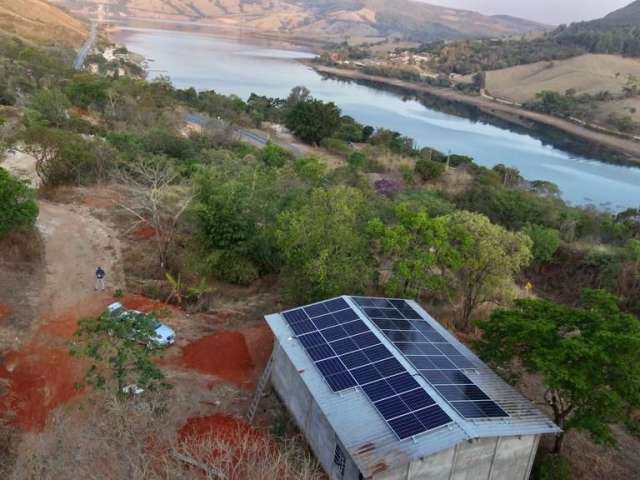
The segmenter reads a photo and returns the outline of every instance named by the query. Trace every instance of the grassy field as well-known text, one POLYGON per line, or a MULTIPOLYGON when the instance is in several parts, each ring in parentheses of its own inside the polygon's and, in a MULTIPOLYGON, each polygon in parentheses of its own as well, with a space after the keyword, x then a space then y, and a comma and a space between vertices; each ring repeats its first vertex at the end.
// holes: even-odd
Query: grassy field
POLYGON ((88 35, 88 24, 72 16, 65 11, 40 0, 0 0, 0 31, 16 34, 23 38, 43 44, 54 44, 75 47, 81 45, 88 35))
POLYGON ((549 90, 562 92, 572 88, 579 93, 595 93, 606 90, 614 94, 621 93, 629 75, 640 76, 640 60, 611 55, 603 55, 589 54, 562 61, 548 62, 541 62, 499 70, 487 72, 487 89, 491 94, 520 102, 524 102, 533 99, 538 91, 549 90))

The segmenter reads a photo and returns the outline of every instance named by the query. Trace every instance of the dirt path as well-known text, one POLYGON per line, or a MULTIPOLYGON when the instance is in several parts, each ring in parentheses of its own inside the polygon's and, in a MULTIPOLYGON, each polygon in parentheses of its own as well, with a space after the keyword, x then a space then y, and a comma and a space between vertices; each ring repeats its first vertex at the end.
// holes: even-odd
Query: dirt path
MULTIPOLYGON (((51 411, 80 393, 74 386, 81 378, 80 366, 69 357, 69 343, 80 319, 99 315, 113 298, 113 290, 124 285, 124 274, 121 263, 121 246, 114 229, 96 216, 94 208, 84 205, 38 200, 40 211, 36 226, 41 238, 43 253, 37 269, 32 275, 38 289, 15 289, 15 298, 9 299, 14 302, 29 302, 33 313, 29 319, 18 318, 10 319, 0 330, 9 333, 11 342, 4 342, 5 351, 0 353, 0 415, 22 429, 38 430, 43 427, 51 411), (100 265, 107 271, 107 291, 96 293, 94 271, 100 265)), ((12 154, 2 165, 15 175, 33 181, 35 161, 26 154, 12 154)), ((81 191, 90 198, 92 191, 81 191)))
POLYGON ((45 248, 45 262, 46 268, 44 285, 39 300, 39 310, 42 317, 48 317, 51 312, 61 312, 71 307, 93 302, 97 298, 103 298, 109 294, 96 293, 94 272, 97 266, 102 266, 107 273, 108 291, 124 285, 124 275, 121 263, 120 244, 114 231, 106 224, 92 215, 90 208, 78 205, 53 203, 48 201, 39 201, 40 213, 37 226, 42 235, 45 248))
POLYGON ((640 143, 612 135, 595 131, 560 118, 519 108, 490 100, 486 98, 470 96, 457 92, 452 89, 438 88, 392 78, 370 75, 354 70, 341 69, 315 64, 307 64, 318 72, 356 80, 364 80, 405 89, 416 92, 424 93, 448 100, 474 106, 486 113, 495 115, 501 113, 552 127, 569 134, 623 153, 627 155, 629 160, 640 164, 640 143))

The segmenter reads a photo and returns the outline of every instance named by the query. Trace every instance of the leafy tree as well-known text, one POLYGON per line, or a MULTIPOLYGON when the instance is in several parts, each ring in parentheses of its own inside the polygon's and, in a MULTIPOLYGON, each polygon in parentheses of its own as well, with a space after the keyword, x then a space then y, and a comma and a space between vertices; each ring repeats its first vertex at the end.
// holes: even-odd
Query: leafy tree
POLYGON ((109 82, 107 79, 85 74, 80 74, 73 78, 71 82, 65 90, 66 94, 73 104, 86 109, 92 106, 100 110, 104 109, 109 99, 109 82))
POLYGON ((351 152, 347 158, 347 162, 350 168, 356 171, 363 169, 367 162, 367 157, 365 153, 356 149, 355 151, 351 152))
POLYGON ((38 113, 46 125, 54 127, 62 127, 65 123, 67 119, 67 110, 71 105, 70 101, 64 93, 59 90, 47 90, 43 89, 38 91, 31 100, 30 107, 38 113))
POLYGON ((256 277, 252 272, 263 273, 277 271, 280 266, 280 259, 273 233, 278 214, 287 206, 294 202, 301 187, 301 183, 290 169, 267 168, 263 163, 249 157, 241 161, 231 156, 200 171, 195 180, 195 199, 193 211, 197 225, 199 242, 207 259, 206 265, 208 273, 233 283, 240 279, 246 284, 256 277), (228 271, 229 256, 236 258, 237 273, 228 271))
POLYGON ((560 232, 558 230, 546 228, 536 224, 525 227, 524 232, 530 237, 533 243, 532 250, 533 259, 536 263, 541 264, 547 263, 551 260, 561 244, 560 232))
POLYGON ((44 186, 58 186, 68 184, 90 183, 104 177, 114 162, 113 152, 101 142, 86 140, 81 136, 65 130, 37 126, 29 128, 18 137, 26 144, 25 149, 36 158, 36 172, 44 186))
POLYGON ((157 320, 153 315, 131 312, 121 318, 112 318, 106 314, 94 319, 86 319, 79 322, 71 350, 72 355, 79 358, 88 358, 91 364, 86 373, 86 382, 99 389, 113 389, 118 396, 126 395, 124 388, 132 384, 149 391, 168 387, 164 375, 154 362, 153 357, 159 347, 149 339, 154 337, 157 320))
POLYGON ((415 166, 415 171, 420 177, 424 182, 434 180, 442 176, 445 171, 445 165, 428 159, 418 159, 415 166))
POLYGON ((285 212, 279 216, 276 236, 284 262, 284 275, 291 293, 296 301, 309 301, 350 292, 355 293, 362 292, 370 282, 372 272, 367 239, 364 233, 366 206, 363 195, 356 189, 340 186, 327 190, 318 188, 312 192, 307 203, 299 208, 285 212))
POLYGON ((294 166, 294 170, 299 177, 313 185, 319 185, 325 178, 327 167, 326 163, 319 157, 312 155, 308 155, 296 160, 294 166))
POLYGON ((511 295, 513 284, 513 277, 531 261, 531 241, 524 233, 514 233, 494 224, 485 216, 463 211, 459 211, 441 218, 447 233, 450 247, 444 258, 443 262, 448 272, 448 283, 455 296, 460 298, 461 308, 459 319, 463 328, 468 328, 471 315, 477 306, 487 301, 495 301, 511 295))
POLYGON ((295 103, 287 115, 285 123, 288 129, 305 142, 316 144, 325 138, 332 136, 336 131, 340 125, 340 109, 332 102, 326 103, 316 99, 309 99, 295 103))
POLYGON ((259 155, 259 159, 263 162, 268 166, 273 167, 280 167, 284 166, 287 161, 292 157, 291 153, 286 150, 278 145, 271 142, 268 142, 266 146, 262 149, 259 155))
POLYGON ((521 374, 527 372, 541 376, 546 389, 544 399, 553 411, 555 423, 564 430, 556 439, 554 451, 560 453, 566 432, 577 429, 589 432, 595 441, 614 445, 615 439, 610 429, 610 424, 624 420, 629 408, 640 406, 640 319, 621 312, 616 298, 603 290, 585 290, 582 305, 577 308, 557 304, 544 300, 519 300, 512 309, 495 310, 490 319, 478 323, 483 333, 480 349, 484 358, 507 369, 510 374, 521 374))
POLYGON ((33 190, 24 183, 10 175, 8 171, 0 167, 0 237, 12 231, 29 229, 33 227, 38 215, 38 209, 33 190))
POLYGON ((382 257, 381 264, 391 265, 391 275, 384 288, 388 294, 394 296, 402 296, 419 297, 427 293, 436 294, 444 292, 446 285, 446 279, 439 268, 440 262, 439 254, 447 249, 447 234, 441 221, 431 218, 425 209, 413 209, 409 203, 402 203, 396 209, 397 223, 386 225, 379 219, 372 220, 368 225, 369 233, 375 238, 379 240, 379 253, 382 257))
POLYGON ((310 93, 309 89, 303 86, 297 86, 293 87, 287 99, 286 103, 289 108, 293 107, 299 103, 304 102, 310 99, 310 93))

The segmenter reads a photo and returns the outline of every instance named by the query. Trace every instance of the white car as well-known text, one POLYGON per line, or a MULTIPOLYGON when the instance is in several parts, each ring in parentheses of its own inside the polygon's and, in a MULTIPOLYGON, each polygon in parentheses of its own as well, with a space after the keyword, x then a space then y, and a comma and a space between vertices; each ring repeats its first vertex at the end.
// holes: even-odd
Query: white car
MULTIPOLYGON (((175 334, 174 330, 159 321, 153 317, 153 323, 152 327, 154 330, 155 335, 149 340, 160 346, 167 346, 172 345, 175 341, 175 334)), ((117 302, 107 306, 107 312, 110 318, 115 319, 119 319, 132 314, 137 315, 143 314, 142 312, 131 310, 126 310, 121 303, 117 302)))

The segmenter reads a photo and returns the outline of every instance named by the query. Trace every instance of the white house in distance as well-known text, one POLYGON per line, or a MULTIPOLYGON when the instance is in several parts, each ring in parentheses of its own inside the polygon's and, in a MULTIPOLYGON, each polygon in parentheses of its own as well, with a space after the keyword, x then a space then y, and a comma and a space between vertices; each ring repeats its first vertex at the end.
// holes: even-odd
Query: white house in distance
POLYGON ((409 300, 344 296, 265 317, 276 338, 271 365, 271 381, 277 393, 295 420, 330 479, 420 479, 441 480, 464 479, 525 480, 529 478, 541 435, 560 433, 559 428, 522 396, 502 380, 476 356, 414 302, 409 300))

